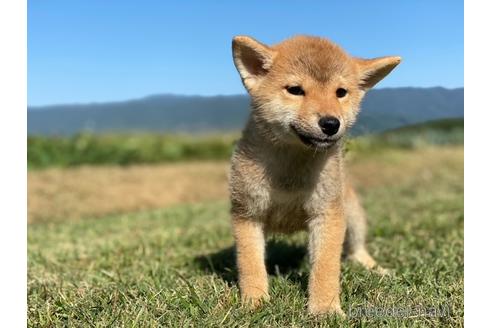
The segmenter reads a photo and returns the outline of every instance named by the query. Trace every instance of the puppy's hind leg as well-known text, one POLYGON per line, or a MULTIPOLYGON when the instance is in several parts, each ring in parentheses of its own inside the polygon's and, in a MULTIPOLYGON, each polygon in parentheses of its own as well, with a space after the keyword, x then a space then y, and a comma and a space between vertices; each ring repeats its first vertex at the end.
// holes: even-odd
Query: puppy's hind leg
POLYGON ((347 222, 347 228, 344 241, 343 254, 345 258, 361 264, 367 269, 374 270, 378 273, 384 275, 390 272, 386 269, 380 267, 366 249, 366 244, 367 222, 365 213, 352 187, 348 185, 346 190, 345 199, 345 211, 347 222))

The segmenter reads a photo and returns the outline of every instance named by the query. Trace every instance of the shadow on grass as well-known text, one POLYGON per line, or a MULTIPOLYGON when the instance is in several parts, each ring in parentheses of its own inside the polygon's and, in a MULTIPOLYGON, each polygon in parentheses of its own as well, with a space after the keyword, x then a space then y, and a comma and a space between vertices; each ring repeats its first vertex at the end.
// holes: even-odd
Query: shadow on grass
MULTIPOLYGON (((304 289, 307 282, 297 273, 306 255, 306 246, 293 245, 281 240, 274 240, 267 241, 266 254, 266 265, 268 274, 273 275, 285 275, 288 279, 301 284, 304 289)), ((210 273, 214 273, 230 284, 237 284, 237 274, 235 254, 235 245, 213 253, 198 256, 193 260, 203 272, 210 273)))

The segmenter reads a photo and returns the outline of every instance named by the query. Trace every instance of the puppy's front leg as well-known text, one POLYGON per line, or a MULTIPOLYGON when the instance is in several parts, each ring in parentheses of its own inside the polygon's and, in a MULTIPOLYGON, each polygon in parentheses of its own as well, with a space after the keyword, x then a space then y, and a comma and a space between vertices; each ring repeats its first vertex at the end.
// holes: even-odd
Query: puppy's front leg
POLYGON ((311 265, 311 269, 309 283, 309 296, 308 309, 310 313, 314 314, 333 313, 344 314, 341 308, 339 295, 340 291, 340 281, 341 259, 342 248, 346 226, 343 210, 342 206, 336 206, 329 209, 325 215, 312 220, 309 225, 309 249, 311 265))
POLYGON ((233 228, 236 245, 237 259, 237 263, 239 278, 239 284, 242 301, 255 307, 259 305, 263 299, 268 299, 268 278, 264 259, 265 247, 264 235, 261 223, 255 221, 244 219, 240 217, 233 217, 233 228))

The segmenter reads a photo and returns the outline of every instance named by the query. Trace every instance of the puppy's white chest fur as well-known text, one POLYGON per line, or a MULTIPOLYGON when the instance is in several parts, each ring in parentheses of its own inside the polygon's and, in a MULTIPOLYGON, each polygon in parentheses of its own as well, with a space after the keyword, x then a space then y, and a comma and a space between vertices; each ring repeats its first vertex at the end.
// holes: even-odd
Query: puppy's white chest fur
POLYGON ((305 229, 309 216, 305 208, 311 194, 305 190, 300 189, 300 190, 291 191, 281 190, 272 190, 271 195, 271 200, 264 221, 266 230, 274 232, 278 231, 287 232, 292 232, 305 229))

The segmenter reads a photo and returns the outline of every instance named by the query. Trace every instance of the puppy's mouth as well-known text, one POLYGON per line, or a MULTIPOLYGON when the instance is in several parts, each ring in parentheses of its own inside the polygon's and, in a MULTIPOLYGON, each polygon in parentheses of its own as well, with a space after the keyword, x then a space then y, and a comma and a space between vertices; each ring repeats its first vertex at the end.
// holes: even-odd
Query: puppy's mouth
POLYGON ((306 134, 306 133, 302 132, 293 125, 290 126, 292 130, 299 138, 304 144, 311 147, 322 148, 328 148, 336 143, 340 138, 341 137, 333 138, 327 137, 321 138, 306 134))

